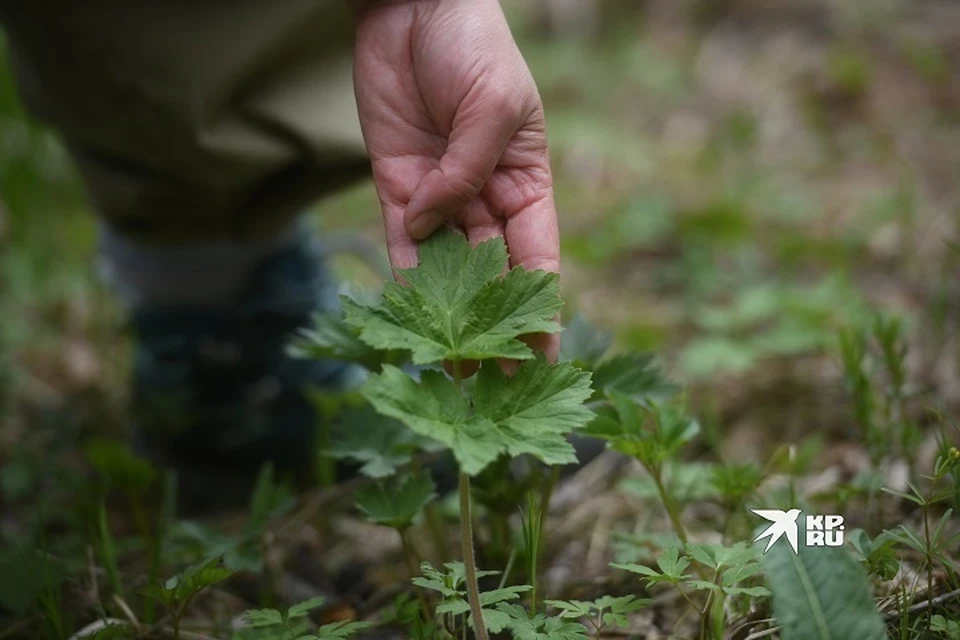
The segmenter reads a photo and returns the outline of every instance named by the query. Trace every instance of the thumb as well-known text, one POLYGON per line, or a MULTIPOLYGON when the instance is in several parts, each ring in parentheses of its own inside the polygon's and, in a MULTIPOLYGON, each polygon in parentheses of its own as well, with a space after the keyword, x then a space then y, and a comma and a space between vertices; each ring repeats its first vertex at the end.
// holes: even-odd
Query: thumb
POLYGON ((518 98, 505 94, 501 96, 491 95, 479 98, 466 113, 457 115, 445 152, 440 161, 439 166, 426 174, 413 192, 404 214, 404 224, 408 235, 417 241, 428 237, 440 226, 465 209, 479 194, 496 169, 507 145, 522 124, 521 109, 518 98))

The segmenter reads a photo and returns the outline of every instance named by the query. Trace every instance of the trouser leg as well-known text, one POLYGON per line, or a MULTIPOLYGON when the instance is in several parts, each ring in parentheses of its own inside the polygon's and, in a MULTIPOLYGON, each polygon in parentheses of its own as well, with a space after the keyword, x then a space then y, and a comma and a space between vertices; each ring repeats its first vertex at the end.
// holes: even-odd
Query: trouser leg
POLYGON ((22 95, 29 111, 58 131, 74 159, 105 230, 103 246, 108 270, 131 307, 136 340, 134 399, 145 431, 165 437, 177 421, 185 435, 173 437, 170 449, 180 455, 219 460, 227 453, 249 461, 277 459, 310 464, 314 416, 301 388, 336 384, 344 370, 333 363, 293 362, 284 351, 289 335, 307 322, 312 310, 335 303, 331 282, 310 241, 296 234, 295 218, 311 201, 369 174, 353 97, 350 55, 352 27, 343 0, 132 0, 121 2, 102 0, 0 0, 0 13, 22 95))
POLYGON ((350 17, 342 0, 243 0, 200 2, 193 0, 145 0, 76 2, 72 0, 0 0, 0 12, 21 93, 30 112, 56 129, 73 155, 96 210, 111 230, 130 241, 153 246, 253 241, 284 231, 298 212, 317 198, 369 173, 352 91, 350 17))

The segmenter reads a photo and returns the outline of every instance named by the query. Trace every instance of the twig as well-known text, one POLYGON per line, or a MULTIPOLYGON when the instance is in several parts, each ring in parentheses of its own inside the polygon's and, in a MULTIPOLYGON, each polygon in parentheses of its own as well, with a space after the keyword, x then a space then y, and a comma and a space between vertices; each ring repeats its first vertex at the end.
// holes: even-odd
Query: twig
POLYGON ((779 631, 779 627, 772 627, 765 630, 752 633, 748 636, 743 639, 745 640, 757 640, 761 638, 767 637, 772 635, 779 631))
POLYGON ((121 611, 128 619, 135 629, 140 630, 141 624, 136 616, 124 599, 117 594, 113 594, 112 598, 121 611))
MULTIPOLYGON (((931 599, 930 598, 914 604, 907 608, 905 613, 909 615, 951 601, 951 600, 960 598, 960 588, 931 599)), ((888 624, 897 620, 903 615, 903 612, 896 610, 884 615, 884 622, 888 624)))

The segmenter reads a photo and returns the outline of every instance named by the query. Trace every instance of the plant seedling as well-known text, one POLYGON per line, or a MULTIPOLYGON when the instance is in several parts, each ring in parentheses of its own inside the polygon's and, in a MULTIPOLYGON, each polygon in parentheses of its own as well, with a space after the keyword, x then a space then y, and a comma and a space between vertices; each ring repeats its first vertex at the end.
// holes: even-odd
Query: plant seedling
POLYGON ((275 630, 283 634, 274 637, 292 640, 339 640, 348 638, 359 631, 374 626, 369 622, 343 621, 331 623, 320 627, 315 634, 305 632, 306 625, 303 620, 308 616, 309 612, 323 605, 326 601, 325 597, 319 596, 294 605, 283 611, 275 609, 259 609, 247 611, 243 616, 249 627, 260 629, 275 630))
POLYGON ((202 590, 227 578, 235 572, 221 565, 221 558, 215 557, 189 567, 179 574, 175 575, 162 584, 151 584, 141 590, 141 595, 158 601, 165 605, 170 611, 173 619, 174 639, 179 640, 180 636, 180 621, 190 603, 202 590))
POLYGON ((626 614, 645 608, 653 602, 649 599, 639 599, 632 595, 622 596, 623 597, 604 596, 591 602, 574 600, 570 601, 548 601, 545 603, 560 610, 560 618, 567 619, 578 619, 585 618, 593 628, 595 637, 600 637, 605 626, 614 626, 620 628, 628 628, 630 623, 626 614))

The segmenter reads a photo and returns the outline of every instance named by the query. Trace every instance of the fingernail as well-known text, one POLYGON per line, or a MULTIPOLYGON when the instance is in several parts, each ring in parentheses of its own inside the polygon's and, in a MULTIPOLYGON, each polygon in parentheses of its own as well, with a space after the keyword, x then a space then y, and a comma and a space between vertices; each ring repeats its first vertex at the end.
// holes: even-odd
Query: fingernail
POLYGON ((423 240, 430 236, 434 231, 446 221, 446 217, 440 213, 435 211, 426 211, 417 216, 410 224, 409 232, 412 237, 417 240, 423 240))

